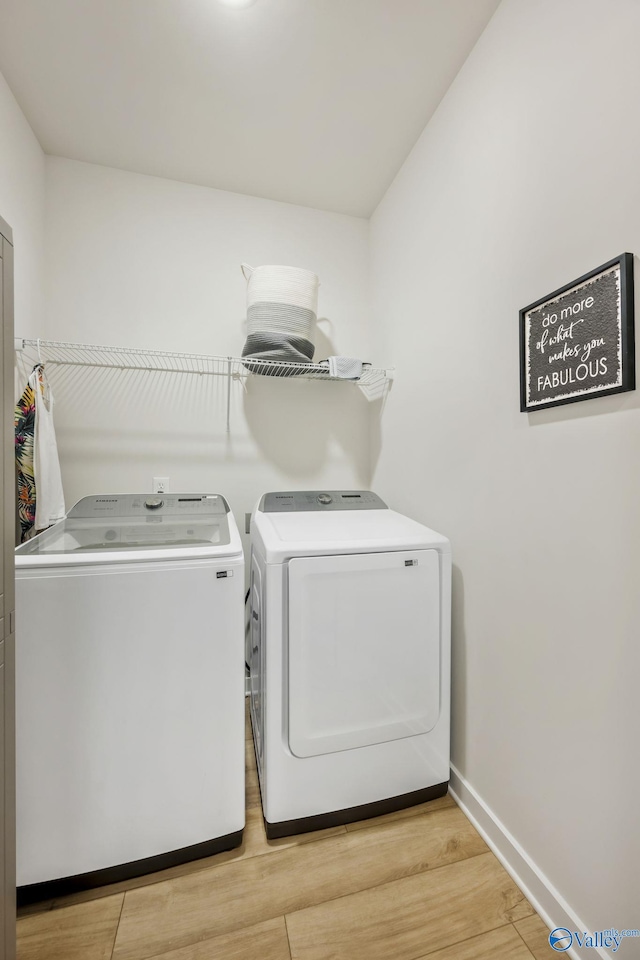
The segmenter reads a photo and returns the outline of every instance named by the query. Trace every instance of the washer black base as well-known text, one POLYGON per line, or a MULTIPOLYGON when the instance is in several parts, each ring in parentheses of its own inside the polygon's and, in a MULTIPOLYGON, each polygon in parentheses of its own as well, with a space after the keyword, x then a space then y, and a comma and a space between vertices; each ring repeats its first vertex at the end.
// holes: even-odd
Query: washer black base
POLYGON ((268 839, 276 839, 297 834, 318 830, 379 816, 390 813, 444 796, 447 792, 449 780, 435 785, 405 794, 370 803, 303 818, 274 823, 265 820, 266 835, 268 839))
POLYGON ((183 848, 154 856, 127 863, 105 868, 74 876, 21 886, 17 888, 17 906, 21 907, 33 903, 127 880, 202 858, 235 848, 242 843, 243 829, 230 834, 183 848))

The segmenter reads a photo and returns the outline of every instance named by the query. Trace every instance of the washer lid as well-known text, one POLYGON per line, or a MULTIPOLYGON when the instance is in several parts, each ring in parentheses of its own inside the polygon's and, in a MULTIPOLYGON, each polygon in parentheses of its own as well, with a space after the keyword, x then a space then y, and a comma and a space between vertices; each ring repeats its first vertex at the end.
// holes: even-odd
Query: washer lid
POLYGON ((16 566, 115 562, 223 556, 242 553, 238 531, 226 501, 218 495, 145 495, 122 495, 84 498, 73 507, 65 518, 16 549, 16 566))

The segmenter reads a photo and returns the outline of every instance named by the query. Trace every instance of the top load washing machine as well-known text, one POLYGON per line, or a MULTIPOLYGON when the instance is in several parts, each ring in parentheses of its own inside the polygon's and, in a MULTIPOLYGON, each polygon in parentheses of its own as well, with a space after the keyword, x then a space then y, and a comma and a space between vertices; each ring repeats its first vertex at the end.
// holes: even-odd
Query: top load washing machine
POLYGON ((362 490, 265 493, 252 519, 250 706, 267 837, 273 838, 365 818, 428 800, 446 794, 449 778, 450 698, 450 546, 447 538, 392 510, 376 494, 362 490))
POLYGON ((225 499, 218 495, 142 495, 87 496, 73 507, 66 518, 16 549, 17 861, 20 902, 138 875, 240 844, 244 822, 244 562, 239 532, 225 499))

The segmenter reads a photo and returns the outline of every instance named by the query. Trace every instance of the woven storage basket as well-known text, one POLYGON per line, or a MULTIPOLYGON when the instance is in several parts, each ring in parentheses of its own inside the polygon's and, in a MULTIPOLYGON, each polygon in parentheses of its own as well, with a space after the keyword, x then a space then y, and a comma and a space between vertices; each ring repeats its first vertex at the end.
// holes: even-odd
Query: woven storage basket
POLYGON ((310 271, 301 268, 273 265, 267 265, 253 268, 243 263, 241 267, 247 282, 247 337, 242 353, 242 357, 286 361, 298 363, 311 363, 314 351, 314 331, 317 314, 318 277, 310 271))

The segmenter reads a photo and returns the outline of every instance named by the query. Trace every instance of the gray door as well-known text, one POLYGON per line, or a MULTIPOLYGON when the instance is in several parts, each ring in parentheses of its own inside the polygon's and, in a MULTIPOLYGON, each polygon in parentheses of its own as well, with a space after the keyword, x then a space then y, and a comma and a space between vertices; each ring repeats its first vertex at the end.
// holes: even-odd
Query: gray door
POLYGON ((2 333, 0 340, 0 363, 2 371, 2 393, 0 497, 0 523, 2 530, 2 548, 0 556, 0 773, 2 780, 0 791, 0 955, 7 960, 15 959, 15 778, 14 729, 15 653, 14 630, 14 551, 15 507, 13 350, 13 253, 11 229, 0 217, 0 326, 2 333))

